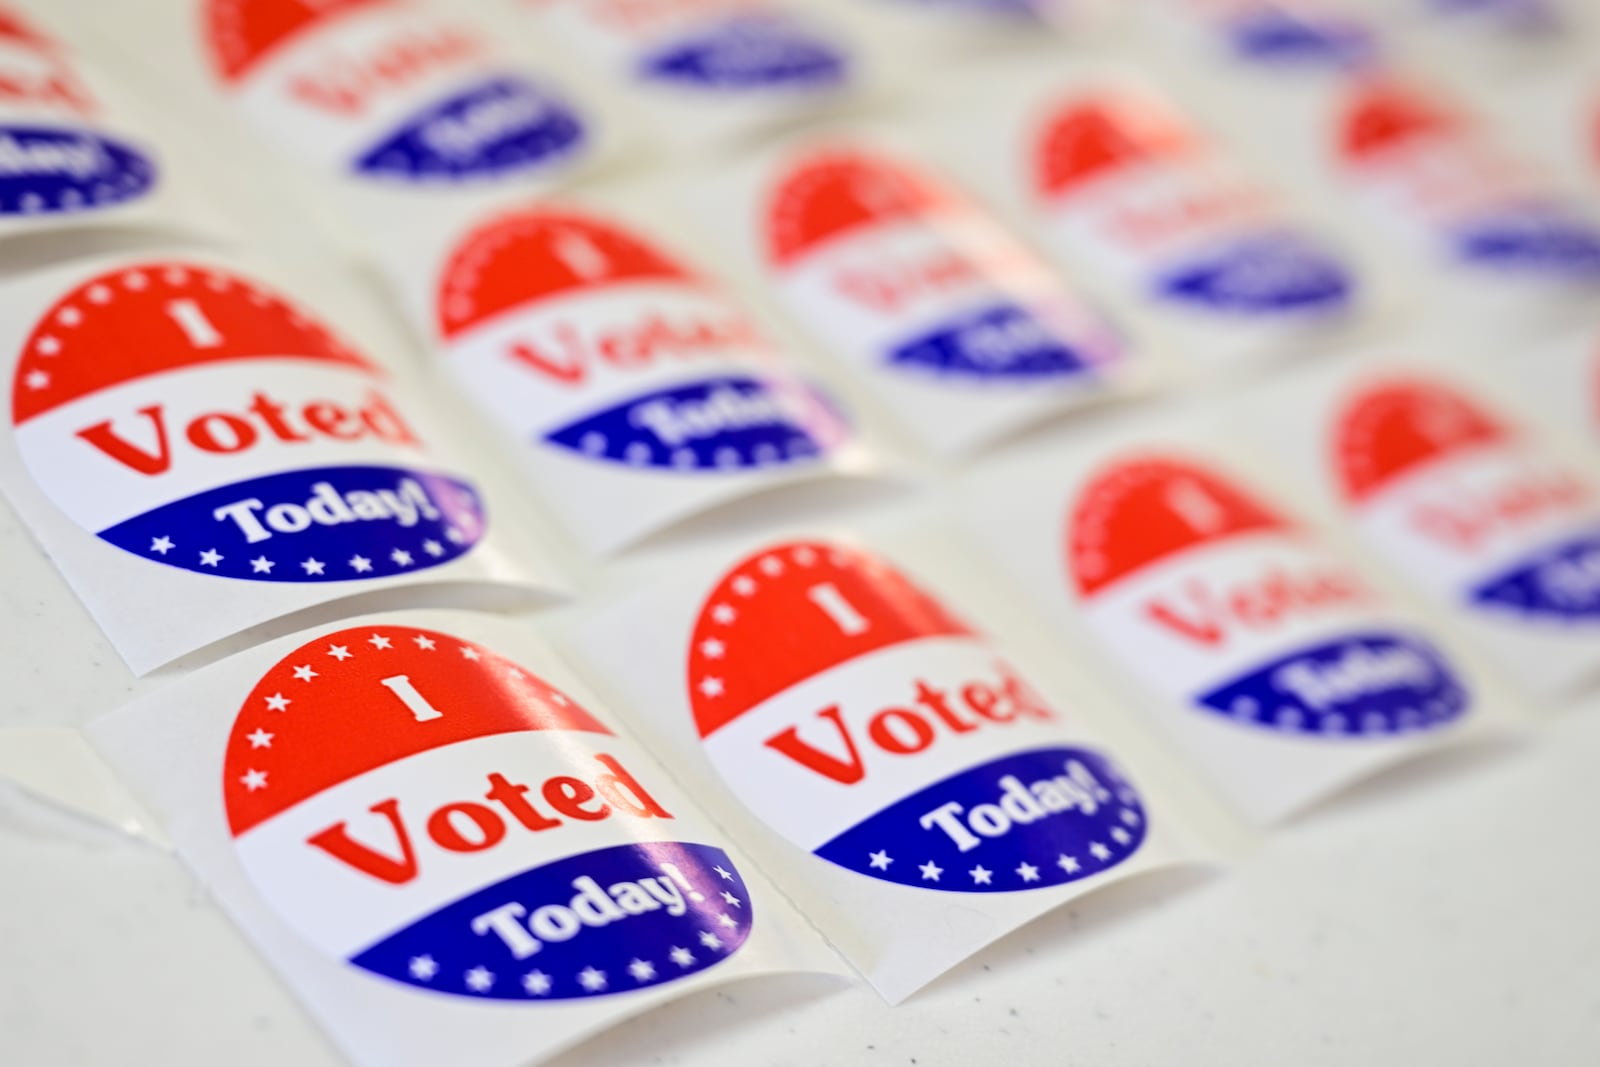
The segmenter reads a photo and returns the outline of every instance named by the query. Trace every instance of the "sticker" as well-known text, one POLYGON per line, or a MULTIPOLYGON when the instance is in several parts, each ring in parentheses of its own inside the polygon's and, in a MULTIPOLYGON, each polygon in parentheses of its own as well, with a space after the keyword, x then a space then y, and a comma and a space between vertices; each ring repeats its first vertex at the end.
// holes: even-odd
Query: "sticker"
POLYGON ((1499 276, 1590 283, 1600 280, 1600 225, 1550 190, 1526 165, 1502 152, 1467 116, 1456 113, 1409 86, 1374 80, 1355 89, 1345 107, 1340 128, 1340 149, 1345 168, 1375 212, 1386 222, 1462 266, 1491 271, 1499 276))
POLYGON ((649 115, 650 124, 664 137, 685 145, 739 135, 792 114, 794 109, 829 101, 859 80, 852 58, 837 38, 796 7, 756 0, 651 0, 621 4, 603 0, 552 0, 524 7, 534 14, 540 32, 570 45, 603 70, 649 115))
POLYGON ((437 185, 542 173, 579 155, 589 138, 586 123, 570 103, 550 86, 514 68, 483 33, 440 9, 396 0, 207 0, 204 11, 204 44, 217 80, 263 128, 322 167, 373 179, 437 185))
POLYGON ((350 346, 301 305, 224 262, 167 257, 113 261, 14 280, 5 300, 17 312, 6 343, 17 362, 6 380, 12 429, 0 462, 6 492, 131 667, 139 673, 247 627, 338 597, 397 583, 450 582, 463 591, 487 581, 525 584, 528 577, 489 540, 484 490, 437 450, 440 439, 412 399, 380 365, 350 346))
POLYGON ((708 281, 616 223, 580 211, 551 207, 498 216, 461 238, 440 272, 435 323, 451 369, 477 403, 527 445, 536 473, 576 523, 599 542, 614 545, 725 495, 826 467, 852 434, 833 402, 817 388, 787 373, 746 316, 708 281))
POLYGON ((1287 70, 1338 69, 1364 65, 1377 58, 1379 47, 1374 33, 1364 24, 1336 6, 1312 0, 1183 0, 1176 4, 1164 5, 1160 13, 1164 19, 1176 20, 1172 28, 1213 47, 1222 46, 1230 59, 1250 65, 1287 70))
POLYGON ((1333 458, 1342 490, 1367 535, 1415 581, 1463 607, 1529 626, 1600 624, 1600 494, 1591 482, 1447 385, 1417 378, 1373 382, 1343 403, 1334 431, 1333 458))
POLYGON ((22 219, 41 219, 90 215, 143 200, 155 189, 160 171, 151 151, 125 135, 102 127, 104 106, 99 94, 78 72, 65 49, 6 8, 0 6, 0 223, 22 219))
POLYGON ((525 1064, 619 1019, 697 988, 755 974, 831 966, 801 919, 722 844, 722 837, 637 742, 549 677, 560 666, 508 624, 446 613, 375 616, 279 641, 207 670, 90 728, 96 744, 169 823, 179 854, 358 1062, 525 1064))
POLYGON ((855 874, 908 887, 946 893, 1006 893, 1065 885, 1112 869, 1135 854, 1146 836, 1146 812, 1138 794, 1103 754, 1060 743, 1061 718, 985 640, 885 563, 857 549, 803 540, 774 546, 733 567, 708 597, 693 628, 687 676, 694 721, 709 758, 731 789, 768 826, 796 845, 855 874))
POLYGON ((471 551, 485 532, 482 502, 472 484, 425 467, 424 442, 393 398, 384 373, 286 300, 227 270, 172 261, 139 264, 94 276, 57 301, 30 332, 14 374, 11 417, 21 458, 37 483, 74 522, 109 543, 150 563, 238 581, 328 583, 370 580, 444 565, 471 551))
POLYGON ((1513 34, 1519 36, 1550 33, 1564 28, 1568 22, 1557 5, 1547 0, 1426 0, 1427 12, 1437 20, 1448 23, 1463 22, 1495 32, 1513 34))
POLYGON ((1090 625, 1138 676, 1174 701, 1242 729, 1338 739, 1387 736, 1445 726, 1461 717, 1470 703, 1467 690, 1440 652, 1420 636, 1396 626, 1378 595, 1359 574, 1300 529, 1208 467, 1171 456, 1153 454, 1120 460, 1104 468, 1078 492, 1068 521, 1067 569, 1090 625))
POLYGON ((1066 102, 1052 111, 1037 130, 1033 163, 1034 193, 1050 224, 1049 235, 1063 252, 1103 272, 1131 299, 1161 308, 1199 314, 1224 322, 1323 320, 1351 308, 1356 283, 1343 262, 1317 239, 1284 217, 1265 192, 1223 162, 1165 107, 1139 93, 1101 92, 1066 102))
POLYGON ((941 452, 966 449, 1041 413, 1061 409, 1063 395, 1103 392, 1126 351, 1110 326, 1062 284, 1056 275, 979 210, 932 176, 893 158, 848 146, 811 150, 774 173, 765 196, 765 259, 798 317, 872 379, 896 413, 941 452))
POLYGON ((745 885, 729 855, 711 844, 677 840, 678 819, 639 775, 640 753, 557 688, 486 648, 433 630, 368 625, 318 637, 285 657, 251 690, 234 722, 223 767, 223 801, 239 861, 262 897, 319 950, 379 976, 440 994, 521 1002, 615 995, 688 977, 721 963, 743 946, 755 917, 745 885))

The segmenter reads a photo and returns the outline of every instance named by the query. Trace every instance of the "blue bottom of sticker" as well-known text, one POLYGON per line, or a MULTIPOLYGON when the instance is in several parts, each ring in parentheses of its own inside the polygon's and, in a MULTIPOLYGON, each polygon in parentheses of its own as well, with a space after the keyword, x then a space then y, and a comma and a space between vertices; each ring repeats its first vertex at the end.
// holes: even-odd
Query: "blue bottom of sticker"
POLYGON ((1375 43, 1371 34, 1358 25, 1343 21, 1297 15, 1291 12, 1268 8, 1245 16, 1234 23, 1230 30, 1234 51, 1241 59, 1281 64, 1307 64, 1333 66, 1350 66, 1365 62, 1375 55, 1375 43))
POLYGON ((157 169, 148 157, 127 144, 89 131, 0 124, 0 215, 25 215, 70 213, 121 204, 148 194, 157 180, 157 169))
POLYGON ((1289 234, 1256 235, 1231 244, 1218 251, 1180 266, 1155 280, 1155 290, 1160 298, 1218 312, 1255 316, 1293 314, 1331 314, 1348 308, 1356 285, 1344 264, 1312 243, 1289 234))
POLYGON ((1024 307, 1010 303, 1000 303, 951 319, 930 332, 893 348, 888 357, 890 365, 964 379, 1033 381, 1080 374, 1091 366, 1081 354, 1024 307))
POLYGON ((415 114, 356 161, 355 170, 366 175, 419 181, 432 180, 458 181, 544 167, 570 155, 585 141, 585 126, 565 102, 520 78, 501 77, 481 82, 415 114))
POLYGON ((723 376, 672 387, 639 396, 547 434, 546 441, 589 458, 636 467, 683 471, 738 471, 813 461, 826 452, 838 424, 826 400, 811 390, 800 396, 793 387, 776 388, 757 377, 723 376))
POLYGON ((744 883, 725 852, 699 844, 650 843, 613 846, 532 868, 452 902, 349 958, 353 965, 418 988, 467 997, 519 1002, 589 998, 652 988, 707 970, 734 954, 749 936, 754 913, 744 883))
POLYGON ((954 775, 888 807, 816 849, 817 855, 852 871, 901 885, 949 892, 992 893, 1048 888, 1084 879, 1122 863, 1139 848, 1146 834, 1146 813, 1137 794, 1104 758, 1084 749, 1052 747, 1010 755, 954 775))
POLYGON ((1471 592, 1471 600, 1479 605, 1511 608, 1522 614, 1558 621, 1590 623, 1600 621, 1600 531, 1595 531, 1548 548, 1533 558, 1482 584, 1471 592))
POLYGON ((1544 209, 1534 208, 1478 220, 1462 228, 1456 238, 1457 256, 1470 263, 1500 269, 1532 272, 1580 281, 1600 281, 1600 229, 1589 221, 1556 208, 1544 209))
POLYGON ((662 49, 642 60, 638 68, 641 79, 715 90, 750 90, 768 88, 827 88, 844 82, 848 61, 839 49, 782 18, 750 16, 731 20, 662 49))
POLYGON ((470 551, 484 533, 484 509, 473 486, 445 476, 392 467, 362 466, 311 469, 273 474, 214 489, 160 507, 99 532, 104 540, 143 558, 192 571, 254 581, 283 582, 326 582, 382 578, 448 563, 470 551))
POLYGON ((1321 645, 1300 650, 1197 698, 1201 706, 1238 723, 1284 732, 1335 737, 1387 735, 1442 726, 1463 715, 1470 696, 1441 655, 1427 643, 1394 634, 1352 635, 1321 645))

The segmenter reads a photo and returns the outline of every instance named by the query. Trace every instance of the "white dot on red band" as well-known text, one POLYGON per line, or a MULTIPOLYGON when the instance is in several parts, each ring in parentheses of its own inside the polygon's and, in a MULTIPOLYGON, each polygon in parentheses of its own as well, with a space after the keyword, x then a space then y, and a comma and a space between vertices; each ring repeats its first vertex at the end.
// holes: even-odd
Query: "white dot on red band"
POLYGON ((105 304, 110 301, 113 295, 111 289, 103 284, 98 284, 91 287, 87 290, 88 299, 93 303, 98 304, 105 304))
POLYGON ((181 268, 175 267, 167 268, 163 273, 163 280, 170 285, 177 286, 185 285, 189 280, 189 275, 187 271, 181 268))
POLYGON ((123 275, 121 281, 124 287, 132 291, 139 291, 145 289, 148 283, 146 276, 142 272, 134 271, 123 275))
POLYGON ((75 326, 82 322, 83 318, 82 312, 75 307, 68 306, 61 309, 58 313, 57 317, 58 321, 67 326, 75 326))

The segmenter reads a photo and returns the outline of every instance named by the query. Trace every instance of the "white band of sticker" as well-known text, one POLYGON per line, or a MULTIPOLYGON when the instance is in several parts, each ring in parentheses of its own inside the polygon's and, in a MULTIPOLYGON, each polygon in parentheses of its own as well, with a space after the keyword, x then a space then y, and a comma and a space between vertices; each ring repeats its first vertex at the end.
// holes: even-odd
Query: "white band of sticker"
POLYGON ((987 943, 1076 895, 1183 857, 1146 795, 1100 746, 1084 742, 1070 710, 1055 706, 1028 682, 1000 649, 878 556, 839 540, 801 539, 770 544, 726 569, 719 579, 658 588, 593 618, 577 641, 587 660, 618 682, 661 751, 673 754, 681 773, 702 781, 730 822, 820 926, 887 998, 899 1000, 987 943), (944 921, 954 900, 985 921, 955 926, 944 921), (655 640, 641 644, 642 619, 649 619, 655 640), (663 624, 677 639, 660 641, 663 624))
POLYGON ((423 1065, 462 1060, 507 1067, 549 1054, 614 1021, 709 984, 762 973, 833 968, 826 950, 638 745, 603 714, 547 679, 563 670, 513 626, 459 614, 375 616, 329 630, 297 635, 224 662, 94 725, 94 741, 167 821, 180 853, 296 991, 316 990, 306 1004, 354 1059, 423 1065))
POLYGON ((129 664, 140 672, 259 622, 353 593, 412 582, 524 581, 488 541, 492 514, 480 486, 439 452, 437 436, 402 383, 315 319, 309 310, 229 264, 168 257, 59 270, 13 283, 6 303, 16 318, 0 326, 13 360, 8 378, 11 424, 0 468, 0 483, 129 664))

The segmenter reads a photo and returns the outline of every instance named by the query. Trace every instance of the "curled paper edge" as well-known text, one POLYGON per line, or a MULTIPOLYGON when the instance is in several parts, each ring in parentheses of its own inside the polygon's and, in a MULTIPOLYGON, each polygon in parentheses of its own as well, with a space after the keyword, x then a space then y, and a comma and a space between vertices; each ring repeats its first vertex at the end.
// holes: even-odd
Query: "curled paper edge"
POLYGON ((173 847, 153 817, 143 808, 89 743, 82 730, 70 727, 0 727, 0 779, 11 782, 31 797, 89 819, 167 852, 173 847))

